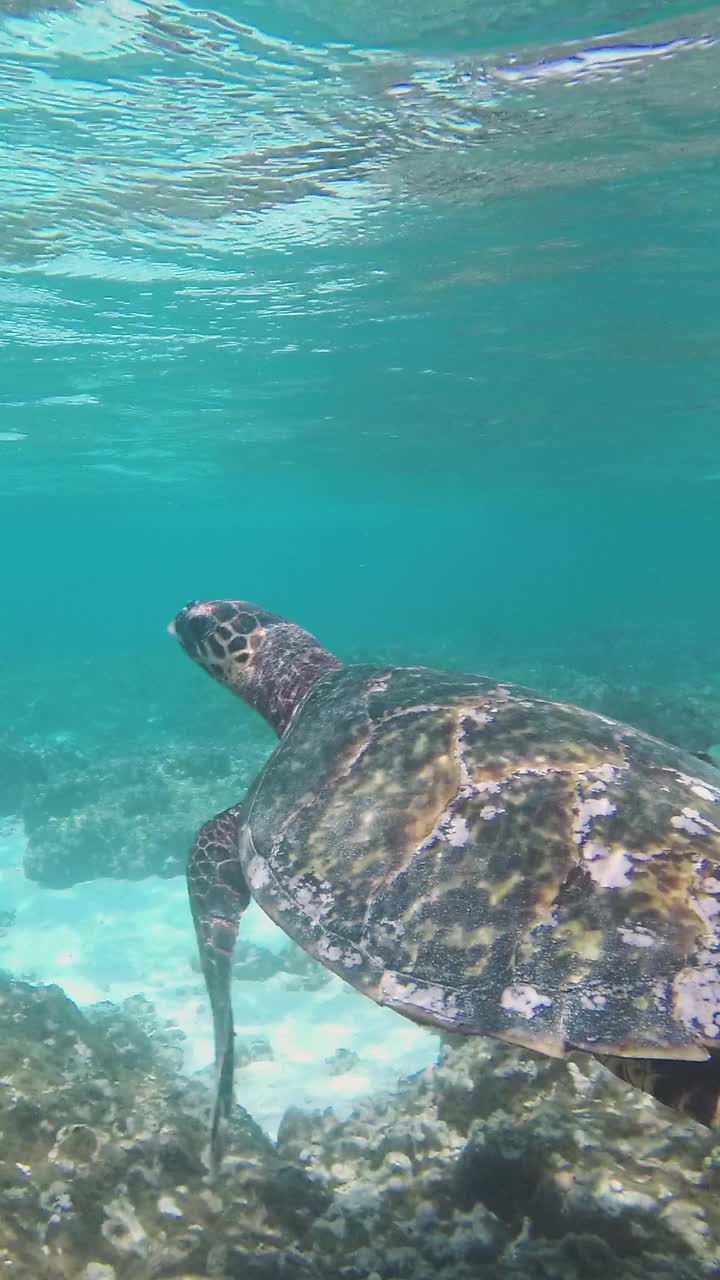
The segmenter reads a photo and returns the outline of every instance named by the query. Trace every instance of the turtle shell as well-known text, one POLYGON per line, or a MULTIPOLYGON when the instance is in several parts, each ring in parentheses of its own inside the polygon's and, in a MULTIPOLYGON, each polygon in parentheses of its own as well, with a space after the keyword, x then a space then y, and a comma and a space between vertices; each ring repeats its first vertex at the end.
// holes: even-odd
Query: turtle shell
POLYGON ((348 666, 323 678, 304 701, 254 788, 240 853, 252 894, 267 913, 306 950, 373 999, 413 1019, 467 1034, 489 1034, 555 1055, 577 1048, 622 1057, 704 1059, 720 1039, 720 774, 709 764, 608 718, 490 679, 422 669, 348 666))

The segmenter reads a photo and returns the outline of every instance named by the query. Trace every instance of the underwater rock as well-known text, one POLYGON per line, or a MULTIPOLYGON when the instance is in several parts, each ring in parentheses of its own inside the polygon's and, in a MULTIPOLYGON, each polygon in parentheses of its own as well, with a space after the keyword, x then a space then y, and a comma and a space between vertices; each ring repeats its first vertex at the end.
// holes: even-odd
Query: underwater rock
POLYGON ((160 1021, 142 996, 119 1006, 99 1004, 85 1017, 59 989, 0 978, 0 1267, 13 1280, 203 1280, 506 1280, 696 1280, 717 1276, 720 1262, 720 1149, 714 1136, 638 1094, 587 1059, 556 1062, 482 1039, 444 1046, 439 1065, 358 1107, 347 1120, 293 1109, 285 1116, 275 1145, 237 1104, 227 1134, 225 1162, 214 1184, 203 1165, 209 1093, 178 1073, 178 1030, 160 1021))
MULTIPOLYGON (((233 975, 238 979, 263 982, 272 977, 282 969, 282 960, 278 952, 270 948, 247 942, 238 946, 233 963, 233 975)), ((191 962, 193 969, 200 972, 200 963, 199 956, 195 952, 191 962)))
MULTIPOLYGON (((282 974, 283 986, 290 989, 315 990, 331 981, 333 976, 328 969, 301 948, 288 939, 279 950, 259 944, 245 941, 241 938, 237 945, 233 966, 233 977, 243 980, 263 982, 282 974)), ((196 973, 201 971, 199 956, 196 949, 190 955, 190 966, 196 973)))
POLYGON ((237 1067, 241 1068, 257 1061, 273 1061, 274 1053, 270 1041, 264 1036, 249 1038, 236 1037, 235 1048, 235 1062, 237 1067))
MULTIPOLYGON (((85 1018, 58 988, 39 988, 0 977, 0 1261, 5 1275, 30 1280, 53 1280, 57 1277, 119 1275, 143 1277, 183 1274, 203 1261, 213 1241, 212 1229, 218 1210, 206 1181, 201 1155, 206 1136, 207 1092, 169 1068, 162 1044, 170 1032, 152 1021, 147 1008, 128 1001, 129 1009, 102 1007, 97 1017, 85 1018)), ((267 1214, 252 1188, 261 1171, 266 1177, 277 1160, 270 1142, 241 1108, 232 1122, 233 1146, 246 1168, 235 1178, 237 1195, 244 1194, 259 1230, 271 1231, 267 1214)))
POLYGON ((358 1064, 360 1060, 359 1055, 354 1051, 340 1047, 333 1054, 325 1059, 325 1063, 329 1066, 329 1072, 331 1076, 339 1076, 353 1070, 358 1064))
POLYGON ((326 967, 296 944, 291 942, 281 951, 282 963, 282 974, 287 975, 284 979, 284 984, 288 989, 307 990, 316 990, 333 980, 333 975, 326 967))
POLYGON ((107 876, 135 880, 151 875, 166 877, 182 874, 195 830, 221 800, 231 804, 246 787, 262 762, 262 754, 247 753, 240 765, 227 749, 160 743, 139 748, 133 756, 83 752, 77 745, 64 743, 37 744, 30 742, 21 749, 0 745, 0 814, 22 819, 29 838, 23 867, 28 878, 53 888, 65 888, 79 882, 107 876))
MULTIPOLYGON (((289 942, 279 950, 248 942, 239 942, 233 965, 233 973, 235 977, 243 980, 264 982, 278 974, 307 975, 311 983, 317 969, 323 976, 321 981, 328 981, 327 973, 320 964, 292 942, 289 942)), ((199 957, 195 954, 193 958, 193 968, 200 968, 199 957)))
POLYGON ((180 1029, 159 1019, 152 1004, 141 993, 127 999, 118 1006, 106 1000, 95 1004, 85 1010, 84 1016, 92 1026, 101 1029, 104 1039, 118 1059, 128 1066, 150 1069, 159 1062, 169 1071, 179 1071, 182 1066, 184 1034, 180 1029))

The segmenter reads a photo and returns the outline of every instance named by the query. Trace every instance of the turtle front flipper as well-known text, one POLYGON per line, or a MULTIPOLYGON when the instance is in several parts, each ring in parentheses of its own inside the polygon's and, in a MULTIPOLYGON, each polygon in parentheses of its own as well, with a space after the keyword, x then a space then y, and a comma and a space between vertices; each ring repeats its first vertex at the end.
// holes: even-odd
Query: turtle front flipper
POLYGON ((200 960, 212 1009, 215 1050, 215 1090, 210 1123, 210 1172, 216 1172, 219 1156, 220 1120, 230 1114, 233 1099, 234 1037, 231 991, 232 968, 240 917, 249 904, 250 896, 238 855, 238 835, 243 819, 243 805, 222 812, 204 825, 197 834, 188 859, 187 878, 190 904, 198 942, 200 960))

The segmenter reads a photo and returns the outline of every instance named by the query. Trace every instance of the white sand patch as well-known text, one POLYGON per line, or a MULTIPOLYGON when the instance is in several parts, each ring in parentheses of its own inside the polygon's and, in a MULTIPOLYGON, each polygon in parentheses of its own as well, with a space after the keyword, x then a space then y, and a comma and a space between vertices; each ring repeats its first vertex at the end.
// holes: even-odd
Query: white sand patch
MULTIPOLYGON (((211 1019, 202 977, 193 966, 195 941, 183 876, 168 881, 153 877, 140 882, 101 880, 54 892, 28 881, 21 870, 25 841, 22 828, 8 824, 0 827, 0 911, 16 911, 16 920, 0 940, 0 968, 28 981, 58 984, 81 1008, 102 1000, 117 1003, 137 994, 146 995, 160 1014, 184 1032, 185 1071, 209 1073, 213 1057, 211 1019)), ((266 981, 235 980, 232 988, 238 1040, 268 1039, 274 1059, 254 1062, 236 1072, 236 1097, 273 1136, 288 1105, 323 1109, 330 1105, 343 1114, 357 1098, 392 1088, 399 1077, 424 1069, 438 1056, 438 1038, 389 1010, 379 1008, 335 977, 316 990, 301 989, 295 976, 283 972, 266 981), (341 1048, 357 1055, 346 1072, 335 1074, 330 1060, 341 1048)), ((241 921, 241 939, 278 951, 288 944, 282 932, 253 904, 241 921)))

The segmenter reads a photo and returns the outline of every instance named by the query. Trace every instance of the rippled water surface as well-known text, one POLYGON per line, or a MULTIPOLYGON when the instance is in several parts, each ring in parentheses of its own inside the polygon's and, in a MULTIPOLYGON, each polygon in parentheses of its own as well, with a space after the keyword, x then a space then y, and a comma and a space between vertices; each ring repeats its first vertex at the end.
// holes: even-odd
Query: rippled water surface
MULTIPOLYGON (((38 725, 101 735, 104 706, 125 682, 139 694, 122 702, 130 737, 151 686, 159 712, 181 730, 188 700, 226 722, 230 709, 182 667, 162 628, 188 595, 247 594, 301 619, 342 651, 504 670, 541 681, 544 662, 628 686, 639 676, 662 688, 717 686, 720 456, 718 445, 718 11, 664 5, 661 25, 651 4, 448 6, 421 5, 228 4, 221 10, 115 1, 92 4, 5 4, 0 29, 1 395, 0 472, 9 706, 25 722, 30 687, 38 725)), ((690 733, 720 738, 712 713, 690 733)))

